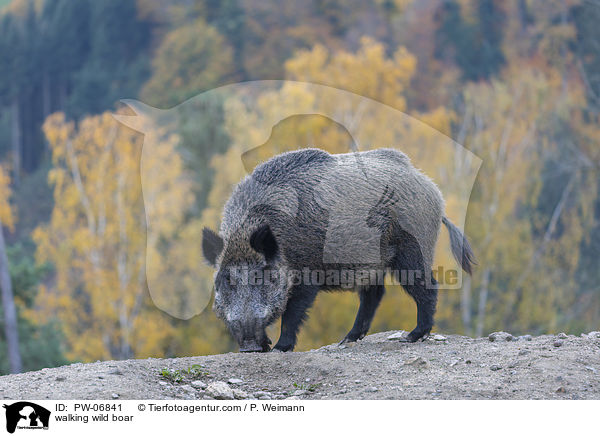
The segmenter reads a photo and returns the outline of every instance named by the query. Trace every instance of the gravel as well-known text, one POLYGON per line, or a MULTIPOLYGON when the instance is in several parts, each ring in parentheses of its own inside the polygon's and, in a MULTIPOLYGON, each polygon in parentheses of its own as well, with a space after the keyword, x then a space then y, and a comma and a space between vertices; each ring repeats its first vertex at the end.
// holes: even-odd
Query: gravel
POLYGON ((216 399, 223 400, 234 400, 234 393, 232 389, 224 382, 220 381, 215 382, 211 383, 207 386, 206 390, 206 394, 216 399))
POLYGON ((488 338, 490 342, 494 342, 513 341, 515 338, 510 334, 505 332, 499 331, 501 332, 494 332, 489 335, 488 338))
POLYGON ((553 341, 553 346, 557 348, 562 346, 564 343, 564 341, 560 339, 553 341))
MULTIPOLYGON (((192 386, 197 389, 205 389, 207 388, 207 384, 204 382, 200 380, 195 380, 191 382, 191 384, 192 386)), ((166 382, 159 382, 162 383, 166 384, 166 382)))
POLYGON ((38 371, 0 377, 0 397, 5 400, 28 399, 202 399, 221 398, 246 400, 261 399, 375 399, 600 399, 600 331, 580 335, 550 335, 526 338, 513 336, 505 332, 496 332, 488 337, 475 339, 457 335, 444 335, 447 340, 436 340, 434 334, 424 341, 415 343, 387 339, 391 336, 402 337, 402 332, 387 332, 370 335, 361 341, 343 348, 335 344, 306 352, 282 353, 238 353, 170 359, 153 359, 81 363, 38 371), (187 375, 179 382, 163 378, 160 373, 163 368, 184 372, 193 365, 201 365, 202 371, 196 376, 187 375), (231 383, 240 379, 243 383, 231 383))

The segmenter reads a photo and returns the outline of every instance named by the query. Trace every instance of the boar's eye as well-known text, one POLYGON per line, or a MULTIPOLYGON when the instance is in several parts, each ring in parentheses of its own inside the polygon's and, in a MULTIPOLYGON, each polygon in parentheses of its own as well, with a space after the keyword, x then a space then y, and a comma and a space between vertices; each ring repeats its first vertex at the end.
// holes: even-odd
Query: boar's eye
POLYGON ((278 253, 278 245, 274 235, 271 230, 268 224, 264 224, 254 231, 250 238, 250 244, 253 249, 265 256, 266 261, 268 262, 274 259, 278 253))

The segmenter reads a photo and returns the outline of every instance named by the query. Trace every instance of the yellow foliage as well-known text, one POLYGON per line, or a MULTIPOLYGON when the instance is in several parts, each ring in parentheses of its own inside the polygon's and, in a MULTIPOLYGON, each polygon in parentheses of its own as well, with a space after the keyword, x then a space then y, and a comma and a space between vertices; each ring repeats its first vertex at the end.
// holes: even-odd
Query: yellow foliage
POLYGON ((49 181, 53 185, 55 205, 50 222, 34 230, 33 238, 37 245, 37 259, 41 262, 51 261, 55 266, 56 280, 52 287, 41 286, 39 296, 41 317, 56 317, 60 319, 68 344, 68 358, 86 360, 163 355, 173 330, 166 317, 151 305, 146 284, 146 268, 160 272, 168 270, 171 264, 167 255, 159 252, 159 238, 173 239, 181 224, 184 212, 192 200, 189 186, 180 176, 184 166, 176 150, 177 137, 154 132, 146 140, 161 145, 153 147, 153 152, 143 157, 144 177, 139 176, 143 136, 121 125, 108 113, 83 119, 77 127, 59 113, 49 117, 43 127, 51 149, 54 166, 49 175, 49 181), (153 263, 146 265, 146 249, 155 255, 147 257, 153 263), (152 225, 152 232, 146 230, 146 217, 152 225), (145 210, 140 180, 144 181, 145 210))
POLYGON ((330 54, 324 46, 316 45, 311 51, 302 51, 286 62, 287 78, 294 80, 307 81, 340 88, 381 102, 402 111, 406 111, 406 101, 403 94, 409 83, 416 68, 416 58, 403 47, 399 47, 392 58, 386 58, 384 45, 368 37, 362 37, 360 48, 356 54, 343 51, 330 54))
POLYGON ((10 198, 12 193, 10 185, 10 177, 7 170, 0 165, 0 223, 8 228, 12 231, 14 228, 15 221, 14 214, 10 202, 10 198))

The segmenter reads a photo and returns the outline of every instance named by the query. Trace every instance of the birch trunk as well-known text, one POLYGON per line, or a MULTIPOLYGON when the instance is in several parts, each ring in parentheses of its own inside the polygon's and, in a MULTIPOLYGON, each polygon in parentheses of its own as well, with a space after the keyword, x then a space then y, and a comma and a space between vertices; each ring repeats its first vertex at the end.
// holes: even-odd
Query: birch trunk
POLYGON ((2 297, 2 301, 4 316, 4 324, 8 356, 11 373, 18 373, 22 371, 22 364, 19 346, 18 330, 16 309, 14 300, 6 250, 2 226, 2 222, 0 220, 0 285, 2 297))
POLYGON ((478 315, 478 319, 476 331, 476 337, 482 337, 483 331, 485 325, 486 309, 490 276, 490 269, 486 268, 483 273, 481 286, 479 300, 478 315))
POLYGON ((11 106, 11 120, 12 124, 11 128, 12 134, 12 146, 13 168, 13 184, 18 185, 20 176, 21 164, 22 142, 22 138, 20 114, 20 103, 18 97, 14 97, 11 106))
POLYGON ((471 277, 465 274, 464 278, 461 295, 461 305, 462 319, 465 336, 471 336, 472 332, 472 320, 471 297, 471 277))

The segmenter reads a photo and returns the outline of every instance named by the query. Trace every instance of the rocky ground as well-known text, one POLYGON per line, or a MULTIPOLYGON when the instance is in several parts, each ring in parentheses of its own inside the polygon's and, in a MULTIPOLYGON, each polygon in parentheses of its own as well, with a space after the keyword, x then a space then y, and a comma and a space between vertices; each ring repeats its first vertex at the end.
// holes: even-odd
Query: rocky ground
POLYGON ((600 331, 579 336, 559 335, 533 337, 529 336, 514 337, 508 333, 498 332, 484 338, 433 335, 424 342, 414 343, 401 342, 402 332, 385 332, 370 335, 356 344, 330 345, 306 352, 278 353, 229 354, 171 359, 154 359, 100 362, 87 364, 78 364, 26 373, 0 377, 0 397, 4 399, 185 399, 325 399, 600 399, 600 331))

